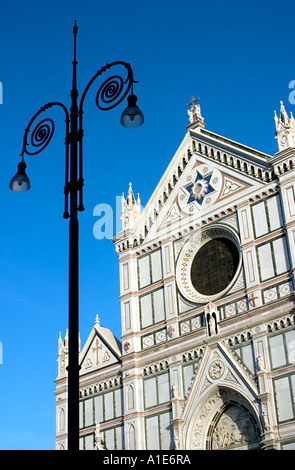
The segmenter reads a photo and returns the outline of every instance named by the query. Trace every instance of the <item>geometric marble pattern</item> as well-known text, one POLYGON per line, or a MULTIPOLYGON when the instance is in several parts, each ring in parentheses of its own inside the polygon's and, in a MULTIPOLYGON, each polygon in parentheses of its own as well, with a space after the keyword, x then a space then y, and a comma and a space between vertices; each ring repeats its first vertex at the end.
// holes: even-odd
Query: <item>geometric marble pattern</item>
POLYGON ((154 345, 154 339, 153 334, 149 335, 148 335, 142 338, 142 346, 143 348, 150 347, 153 345, 154 345))
POLYGON ((180 325, 180 335, 187 333, 191 331, 196 330, 202 327, 201 315, 199 315, 193 318, 180 322, 179 327, 180 325))
POLYGON ((230 304, 225 307, 225 311, 226 317, 234 315, 236 312, 236 310, 235 303, 231 304, 230 304))
POLYGON ((282 297, 284 297, 292 293, 292 282, 286 282, 279 285, 266 290, 263 292, 264 302, 267 303, 282 297))
POLYGON ((282 284, 278 286, 279 292, 279 296, 282 297, 289 295, 292 291, 292 284, 291 282, 287 282, 287 283, 282 284))
POLYGON ((199 316, 191 320, 191 324, 192 330, 193 330, 197 329, 201 327, 201 317, 199 316))
POLYGON ((264 302, 267 303, 274 300, 278 298, 277 291, 275 287, 264 291, 264 302))
POLYGON ((159 330, 143 337, 142 338, 142 348, 144 349, 148 347, 150 347, 156 344, 163 342, 167 340, 167 332, 165 328, 160 330, 159 330))
POLYGON ((248 311, 249 307, 247 299, 245 297, 225 306, 223 310, 226 318, 234 315, 237 313, 242 313, 248 311))
POLYGON ((244 299, 240 300, 242 301, 237 302, 237 305, 238 313, 244 312, 248 309, 248 305, 246 300, 244 299))
POLYGON ((180 324, 180 334, 188 333, 191 329, 190 328, 190 323, 189 321, 185 321, 180 324))
POLYGON ((167 333, 166 334, 166 329, 162 329, 164 330, 160 330, 159 332, 155 333, 156 343, 160 343, 161 342, 166 341, 167 333))

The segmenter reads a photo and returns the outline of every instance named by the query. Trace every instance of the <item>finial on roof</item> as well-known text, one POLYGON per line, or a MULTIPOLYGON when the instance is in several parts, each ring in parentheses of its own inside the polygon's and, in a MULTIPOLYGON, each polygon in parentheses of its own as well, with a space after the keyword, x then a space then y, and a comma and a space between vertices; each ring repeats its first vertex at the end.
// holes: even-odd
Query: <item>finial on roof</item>
POLYGON ((200 98, 196 98, 195 100, 194 96, 192 96, 191 101, 187 106, 190 106, 195 107, 195 103, 200 100, 198 99, 200 98))
POLYGON ((100 320, 98 315, 96 313, 95 324, 95 325, 99 326, 100 324, 100 320))
POLYGON ((204 120, 202 116, 201 115, 201 109, 199 104, 196 105, 197 101, 199 101, 199 98, 194 99, 193 95, 191 101, 186 105, 191 107, 188 111, 188 115, 190 123, 190 124, 186 127, 191 129, 201 127, 205 127, 204 120))

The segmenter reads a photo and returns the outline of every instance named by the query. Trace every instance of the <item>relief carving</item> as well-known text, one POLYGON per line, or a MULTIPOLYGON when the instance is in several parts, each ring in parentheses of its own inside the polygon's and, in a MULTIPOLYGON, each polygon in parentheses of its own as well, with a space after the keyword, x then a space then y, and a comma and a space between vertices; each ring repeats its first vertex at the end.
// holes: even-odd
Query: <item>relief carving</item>
POLYGON ((247 446, 258 441, 258 435, 253 422, 248 413, 243 409, 236 405, 233 405, 228 407, 222 415, 213 431, 211 445, 213 450, 228 449, 237 446, 247 446))
POLYGON ((223 374, 225 369, 225 367, 222 361, 217 360, 212 363, 209 368, 208 373, 211 378, 215 380, 219 379, 223 374))
POLYGON ((205 449, 207 441, 207 449, 228 449, 241 446, 248 447, 259 447, 259 436, 258 427, 249 411, 239 405, 240 397, 239 393, 232 390, 224 390, 220 389, 211 397, 199 412, 193 430, 193 435, 192 448, 205 449), (209 435, 205 436, 204 433, 211 421, 209 435), (237 400, 236 404, 233 403, 237 400))

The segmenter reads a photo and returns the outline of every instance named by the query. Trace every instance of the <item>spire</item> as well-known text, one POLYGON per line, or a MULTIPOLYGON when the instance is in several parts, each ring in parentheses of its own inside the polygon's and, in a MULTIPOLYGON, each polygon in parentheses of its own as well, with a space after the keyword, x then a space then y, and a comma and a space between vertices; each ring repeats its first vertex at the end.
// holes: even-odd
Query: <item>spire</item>
POLYGON ((58 345, 58 353, 59 355, 64 352, 64 341, 63 341, 61 336, 61 332, 59 332, 58 345))
POLYGON ((280 101, 280 120, 283 124, 288 125, 289 123, 289 118, 284 106, 283 101, 280 101))
POLYGON ((284 106, 283 101, 280 101, 280 113, 278 118, 275 110, 274 114, 275 128, 276 132, 275 137, 277 139, 279 152, 288 148, 295 147, 295 121, 291 112, 290 119, 287 113, 284 106))
POLYGON ((141 212, 141 203, 140 199, 139 194, 136 202, 132 188, 132 184, 130 181, 127 197, 125 200, 123 192, 122 199, 122 217, 121 215, 122 223, 122 229, 124 230, 133 228, 141 212))
POLYGON ((278 117, 276 113, 276 110, 274 110, 274 115, 275 127, 277 130, 278 124, 279 120, 278 122, 278 117))
POLYGON ((132 184, 130 181, 129 186, 129 188, 127 198, 127 204, 130 208, 131 207, 135 204, 135 199, 134 194, 132 188, 132 184))

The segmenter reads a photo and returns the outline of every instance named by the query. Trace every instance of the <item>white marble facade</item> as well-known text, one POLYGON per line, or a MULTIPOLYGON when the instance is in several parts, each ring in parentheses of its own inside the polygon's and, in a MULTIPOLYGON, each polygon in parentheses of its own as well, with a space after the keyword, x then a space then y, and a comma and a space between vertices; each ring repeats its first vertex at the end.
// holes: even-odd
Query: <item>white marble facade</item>
MULTIPOLYGON (((122 231, 113 239, 119 259, 119 269, 122 336, 119 342, 109 330, 101 327, 97 318, 81 354, 80 405, 80 449, 130 449, 147 450, 190 449, 295 449, 295 352, 294 287, 295 245, 295 151, 293 139, 293 117, 289 118, 282 103, 279 117, 274 116, 279 152, 272 156, 220 136, 206 129, 199 104, 192 98, 186 135, 145 208, 141 211, 139 196, 136 202, 130 184, 127 199, 122 201, 122 231)), ((67 340, 59 339, 58 372, 56 383, 57 416, 56 449, 67 449, 67 395, 66 384, 67 340)))

